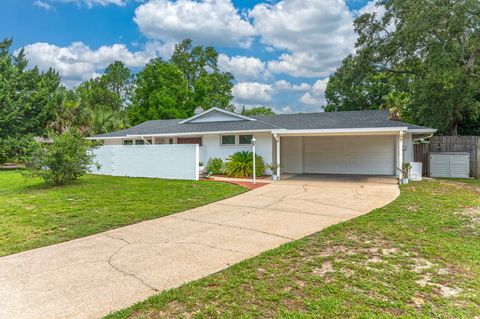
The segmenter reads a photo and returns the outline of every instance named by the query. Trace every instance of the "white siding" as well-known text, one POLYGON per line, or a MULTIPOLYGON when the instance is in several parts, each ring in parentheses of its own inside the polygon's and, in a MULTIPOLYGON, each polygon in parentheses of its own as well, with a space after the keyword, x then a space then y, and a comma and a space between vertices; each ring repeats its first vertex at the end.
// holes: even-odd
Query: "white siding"
POLYGON ((413 145, 412 134, 410 133, 406 133, 404 136, 403 140, 404 148, 403 161, 406 162, 413 162, 414 158, 413 157, 413 145))
POLYGON ((216 111, 212 111, 188 122, 191 123, 212 122, 232 121, 236 121, 245 120, 238 117, 220 112, 216 111))
POLYGON ((92 173, 95 174, 119 176, 142 177, 195 180, 199 179, 198 172, 199 150, 198 145, 183 144, 185 145, 118 145, 104 146, 97 148, 92 151, 96 156, 96 160, 101 164, 101 168, 97 170, 96 166, 92 166, 92 173))
MULTIPOLYGON (((252 145, 241 145, 223 146, 221 145, 220 134, 203 135, 203 145, 200 151, 201 156, 199 160, 206 165, 209 158, 218 157, 224 161, 229 156, 238 151, 252 151, 252 145)), ((272 135, 269 133, 243 133, 246 134, 252 134, 257 141, 256 146, 256 153, 261 156, 262 156, 265 163, 272 163, 272 135)))

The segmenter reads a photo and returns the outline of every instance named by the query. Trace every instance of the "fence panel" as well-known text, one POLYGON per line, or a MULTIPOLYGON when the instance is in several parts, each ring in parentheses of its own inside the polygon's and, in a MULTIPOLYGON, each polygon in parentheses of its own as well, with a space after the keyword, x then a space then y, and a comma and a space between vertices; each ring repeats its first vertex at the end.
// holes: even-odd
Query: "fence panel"
POLYGON ((427 156, 429 148, 429 144, 415 144, 413 145, 414 155, 414 162, 422 162, 422 175, 426 177, 428 170, 428 160, 427 156))

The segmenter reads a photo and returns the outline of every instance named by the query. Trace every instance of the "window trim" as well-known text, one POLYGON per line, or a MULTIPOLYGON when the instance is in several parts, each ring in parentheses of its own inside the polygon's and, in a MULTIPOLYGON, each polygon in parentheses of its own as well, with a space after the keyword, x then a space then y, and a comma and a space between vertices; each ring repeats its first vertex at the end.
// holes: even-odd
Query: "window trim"
POLYGON ((251 139, 253 139, 254 135, 252 134, 238 134, 238 145, 241 146, 247 146, 251 145, 251 139), (240 140, 240 136, 249 136, 253 137, 251 138, 249 143, 241 143, 240 140))
POLYGON ((251 146, 251 143, 245 144, 240 144, 240 135, 251 135, 253 139, 255 136, 256 135, 252 133, 246 134, 247 133, 240 134, 236 133, 238 134, 220 134, 220 146, 223 147, 247 147, 251 146), (235 143, 233 144, 223 144, 223 136, 234 136, 235 138, 235 143))
POLYGON ((221 134, 220 137, 220 145, 223 146, 236 146, 237 144, 237 135, 235 134, 221 134), (223 141, 223 137, 225 136, 233 136, 234 138, 234 142, 231 144, 224 144, 223 141))

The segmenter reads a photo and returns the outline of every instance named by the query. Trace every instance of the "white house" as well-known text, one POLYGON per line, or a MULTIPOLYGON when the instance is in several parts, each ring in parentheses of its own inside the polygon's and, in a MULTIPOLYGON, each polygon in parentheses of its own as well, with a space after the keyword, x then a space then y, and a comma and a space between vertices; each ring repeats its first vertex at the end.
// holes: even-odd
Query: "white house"
MULTIPOLYGON (((283 114, 267 116, 244 116, 217 108, 213 108, 186 119, 180 120, 156 120, 148 121, 124 130, 95 136, 88 139, 102 140, 105 145, 130 145, 193 144, 199 145, 198 161, 206 163, 209 158, 218 157, 224 160, 236 151, 251 150, 251 141, 254 136, 257 141, 256 146, 257 153, 262 156, 266 163, 280 163, 283 167, 276 173, 313 173, 336 174, 388 175, 392 176, 401 175, 397 169, 404 162, 413 162, 413 141, 430 136, 435 129, 389 120, 387 111, 379 110, 366 111, 283 114)), ((169 151, 165 148, 164 154, 169 151)))

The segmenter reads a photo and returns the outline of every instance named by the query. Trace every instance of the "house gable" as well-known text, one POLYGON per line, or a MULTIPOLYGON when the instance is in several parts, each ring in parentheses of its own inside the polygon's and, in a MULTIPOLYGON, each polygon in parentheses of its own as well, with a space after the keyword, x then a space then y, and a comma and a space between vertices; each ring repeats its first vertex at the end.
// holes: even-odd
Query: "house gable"
POLYGON ((180 122, 178 124, 195 123, 218 122, 244 121, 256 121, 256 119, 245 116, 217 108, 212 108, 201 113, 180 122))

